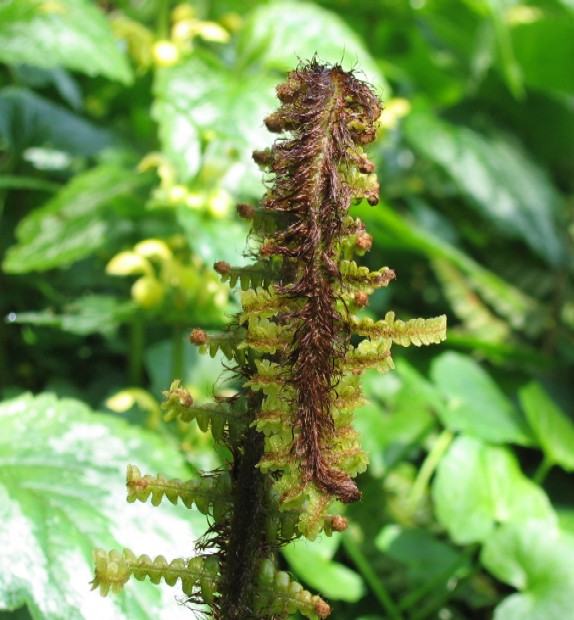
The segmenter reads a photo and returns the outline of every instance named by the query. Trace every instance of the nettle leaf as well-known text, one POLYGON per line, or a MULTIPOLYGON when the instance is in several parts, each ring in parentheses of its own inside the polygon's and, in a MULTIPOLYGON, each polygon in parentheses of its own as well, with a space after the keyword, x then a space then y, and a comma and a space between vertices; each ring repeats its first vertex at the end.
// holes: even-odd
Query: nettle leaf
POLYGON ((515 443, 521 445, 532 445, 532 438, 526 423, 517 409, 498 387, 495 381, 475 362, 467 356, 453 352, 448 352, 434 358, 431 369, 431 377, 445 399, 445 406, 437 408, 438 415, 447 428, 465 433, 493 443, 515 443))
POLYGON ((501 234, 517 237, 525 241, 532 250, 554 266, 561 264, 565 256, 564 245, 556 223, 561 209, 560 198, 544 171, 517 145, 501 134, 493 132, 487 138, 467 127, 452 125, 440 120, 424 105, 414 106, 412 113, 405 119, 404 128, 409 141, 417 152, 444 169, 462 193, 479 212, 484 217, 490 220, 501 234))
POLYGON ((238 53, 240 60, 247 63, 261 63, 270 68, 284 71, 293 69, 299 59, 311 58, 316 54, 321 62, 332 63, 341 63, 348 70, 358 65, 367 79, 380 88, 384 88, 385 96, 389 96, 389 90, 375 62, 362 41, 339 16, 314 4, 299 2, 295 11, 291 2, 276 2, 257 8, 246 21, 239 34, 238 53))
POLYGON ((519 396, 522 407, 525 411, 527 420, 545 455, 550 463, 559 465, 568 471, 574 471, 574 424, 563 411, 559 409, 538 384, 531 383, 520 390, 519 396))
POLYGON ((354 571, 332 559, 340 541, 340 537, 323 537, 313 542, 301 539, 284 548, 283 553, 291 568, 298 577, 330 599, 341 600, 352 603, 362 598, 365 592, 365 586, 361 576, 354 571))
POLYGON ((197 53, 188 62, 158 71, 154 89, 156 97, 153 114, 159 125, 160 137, 164 150, 176 168, 181 181, 188 181, 193 178, 204 164, 202 181, 208 184, 216 181, 238 193, 257 193, 261 185, 261 172, 251 158, 252 149, 261 149, 269 145, 269 134, 261 121, 276 106, 275 89, 276 78, 259 71, 242 70, 226 66, 214 59, 203 58, 197 53))
POLYGON ((164 439, 109 416, 94 413, 81 402, 71 399, 58 399, 49 393, 38 396, 24 395, 0 404, 0 517, 2 524, 0 531, 0 608, 14 609, 27 604, 34 619, 86 618, 96 620, 107 618, 132 620, 162 617, 168 607, 170 617, 185 618, 190 614, 175 602, 173 591, 160 590, 151 583, 134 584, 118 597, 101 598, 97 593, 89 591, 89 582, 93 575, 92 552, 95 547, 129 547, 138 553, 180 555, 183 544, 191 550, 194 538, 202 533, 203 520, 190 521, 191 514, 182 506, 157 507, 128 504, 126 500, 125 473, 127 464, 136 463, 147 471, 161 471, 168 476, 186 479, 188 472, 181 454, 164 439))
POLYGON ((0 59, 7 63, 27 63, 43 67, 54 67, 61 66, 91 75, 100 75, 126 83, 132 82, 132 73, 125 56, 121 53, 103 13, 92 3, 86 0, 19 0, 15 2, 3 2, 0 6, 0 59))
POLYGON ((506 597, 495 609, 494 620, 544 620, 568 618, 572 616, 572 593, 574 589, 574 535, 561 532, 546 522, 531 521, 518 527, 512 524, 508 524, 497 529, 486 542, 481 555, 482 565, 501 581, 515 587, 520 592, 506 597))
POLYGON ((551 526, 556 522, 556 516, 548 499, 543 490, 524 476, 514 455, 507 448, 489 446, 474 438, 461 436, 454 441, 439 465, 432 491, 437 516, 455 542, 461 544, 487 541, 497 523, 522 523, 530 519, 544 520, 551 526))
POLYGON ((246 246, 245 238, 248 231, 244 223, 236 220, 227 221, 223 224, 221 219, 191 209, 185 205, 178 205, 176 209, 177 221, 185 234, 192 249, 206 264, 212 264, 217 261, 224 261, 229 262, 236 266, 243 266, 249 262, 247 257, 243 256, 246 246))
POLYGON ((71 111, 50 101, 27 89, 15 86, 11 86, 0 90, 0 140, 7 149, 20 152, 29 147, 44 147, 75 155, 92 156, 104 149, 118 143, 110 131, 98 127, 71 111))
POLYGON ((115 211, 127 203, 134 204, 137 200, 137 193, 147 182, 146 177, 128 169, 105 164, 77 176, 44 206, 32 212, 19 223, 16 232, 18 243, 8 250, 2 267, 9 273, 27 273, 33 271, 43 271, 58 267, 64 267, 91 254, 109 243, 110 239, 130 229, 131 225, 125 218, 119 218, 115 211))

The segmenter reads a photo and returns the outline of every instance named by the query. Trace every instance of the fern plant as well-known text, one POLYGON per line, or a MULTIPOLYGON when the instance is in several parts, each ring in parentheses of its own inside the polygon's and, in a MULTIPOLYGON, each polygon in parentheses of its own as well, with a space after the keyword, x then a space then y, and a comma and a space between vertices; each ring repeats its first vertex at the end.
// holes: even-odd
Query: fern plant
POLYGON ((396 275, 387 266, 373 272, 353 260, 370 248, 372 240, 361 221, 348 215, 351 203, 365 199, 373 206, 378 203, 378 182, 363 147, 374 140, 381 106, 370 87, 339 66, 324 66, 313 60, 290 73, 286 82, 276 88, 281 107, 264 120, 268 130, 282 135, 271 148, 253 153, 255 161, 268 173, 269 188, 259 206, 238 205, 239 216, 252 220, 252 235, 259 241, 252 266, 237 268, 221 261, 214 269, 232 286, 240 283, 241 310, 226 332, 214 334, 197 329, 191 333, 191 342, 212 355, 221 349, 243 386, 235 396, 209 404, 196 405, 188 391, 176 380, 165 394, 164 410, 167 419, 196 420, 202 430, 210 429, 216 442, 227 447, 231 456, 227 467, 187 482, 142 474, 133 464, 128 467, 128 501, 160 503, 164 497, 210 515, 211 526, 190 560, 137 557, 130 551, 95 552, 95 586, 104 594, 119 591, 130 577, 174 584, 179 580, 190 601, 207 604, 214 618, 222 620, 279 619, 297 611, 309 618, 327 618, 330 606, 277 568, 277 549, 300 536, 313 540, 321 531, 329 535, 346 527, 346 518, 328 513, 334 501, 349 503, 361 499, 354 477, 365 469, 368 461, 353 427, 353 411, 362 405, 360 374, 372 367, 384 373, 393 368, 391 349, 393 343, 403 346, 437 343, 445 339, 446 317, 399 321, 391 311, 380 321, 356 317, 376 288, 387 286, 396 275))

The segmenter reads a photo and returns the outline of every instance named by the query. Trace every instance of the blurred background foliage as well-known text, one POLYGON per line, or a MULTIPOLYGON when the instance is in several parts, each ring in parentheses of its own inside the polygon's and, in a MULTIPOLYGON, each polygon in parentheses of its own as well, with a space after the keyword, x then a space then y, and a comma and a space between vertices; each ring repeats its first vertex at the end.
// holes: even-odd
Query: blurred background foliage
POLYGON ((366 313, 378 318, 391 308, 401 317, 449 315, 449 339, 440 349, 401 352, 394 374, 365 376, 366 405, 356 420, 372 458, 369 472, 362 477, 363 501, 346 509, 352 525, 343 535, 286 548, 283 561, 300 579, 332 600, 334 620, 421 620, 428 619, 565 620, 573 617, 574 565, 574 297, 572 285, 574 225, 574 17, 573 0, 320 0, 316 2, 205 0, 181 4, 171 0, 1 0, 0 5, 0 379, 0 617, 5 618, 184 618, 193 613, 175 602, 173 593, 136 583, 114 601, 88 593, 92 548, 128 544, 135 551, 172 548, 174 556, 190 553, 205 524, 202 516, 170 507, 127 506, 121 479, 127 463, 184 479, 223 460, 198 427, 166 426, 160 416, 161 391, 180 376, 198 400, 228 388, 219 358, 199 357, 185 341, 191 327, 223 327, 238 302, 210 269, 214 260, 245 261, 247 227, 234 214, 237 201, 255 202, 262 193, 261 176, 249 153, 272 142, 261 121, 275 107, 274 86, 301 60, 313 56, 359 70, 378 91, 385 105, 379 138, 371 150, 382 185, 380 205, 353 207, 375 239, 368 266, 388 265, 397 271, 397 282, 373 296, 366 313))

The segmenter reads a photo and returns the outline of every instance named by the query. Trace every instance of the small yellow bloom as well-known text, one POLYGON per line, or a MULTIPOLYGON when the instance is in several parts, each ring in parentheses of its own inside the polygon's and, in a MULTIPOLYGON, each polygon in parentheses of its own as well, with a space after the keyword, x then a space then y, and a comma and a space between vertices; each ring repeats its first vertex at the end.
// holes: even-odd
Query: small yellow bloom
POLYGON ((170 259, 172 256, 172 252, 168 246, 164 241, 157 239, 148 239, 137 243, 134 247, 134 252, 139 255, 147 259, 161 259, 159 260, 170 259))
POLYGON ((170 204, 178 204, 186 201, 188 195, 188 191, 186 186, 182 185, 175 185, 168 190, 168 197, 170 204))
POLYGON ((159 305, 165 296, 165 288, 163 284, 154 277, 146 276, 140 278, 132 285, 131 292, 132 297, 137 304, 143 308, 152 308, 155 306, 159 305))
POLYGON ((149 275, 153 273, 152 267, 147 259, 133 252, 123 251, 114 256, 108 263, 106 266, 106 273, 113 275, 117 275, 121 276, 125 275, 144 274, 149 275))
POLYGON ((165 67, 171 66, 178 62, 180 55, 180 53, 177 47, 173 42, 166 40, 160 40, 155 43, 153 47, 153 56, 156 66, 165 67))
POLYGON ((191 19, 195 17, 195 11, 193 7, 189 4, 185 3, 181 3, 174 8, 171 15, 174 22, 178 22, 191 19))
POLYGON ((199 22, 197 26, 197 34, 205 40, 215 42, 224 43, 229 40, 230 36, 229 32, 220 25, 214 22, 199 22))

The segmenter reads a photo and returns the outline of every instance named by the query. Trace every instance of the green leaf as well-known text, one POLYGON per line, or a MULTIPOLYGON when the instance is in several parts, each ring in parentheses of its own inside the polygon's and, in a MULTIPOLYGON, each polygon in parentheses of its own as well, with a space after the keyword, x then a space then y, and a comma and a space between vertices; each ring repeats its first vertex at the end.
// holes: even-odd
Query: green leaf
POLYGON ((550 463, 559 465, 568 471, 574 471, 574 424, 563 411, 559 409, 538 384, 530 383, 519 391, 519 398, 526 415, 527 420, 547 459, 550 463))
POLYGON ((524 90, 523 77, 520 64, 517 59, 511 38, 507 15, 510 8, 518 3, 518 0, 487 0, 484 4, 488 9, 497 45, 503 75, 510 90, 516 98, 524 98, 524 90))
POLYGON ((522 445, 532 445, 532 439, 525 421, 515 407, 505 396, 491 377, 475 362, 467 356, 453 352, 446 352, 435 358, 432 364, 431 377, 445 399, 445 405, 437 410, 438 415, 447 428, 465 433, 492 443, 514 443, 522 445))
POLYGON ((360 434, 362 447, 369 455, 370 462, 369 471, 374 477, 380 477, 390 468, 411 453, 421 450, 421 442, 437 425, 431 412, 442 400, 438 391, 413 368, 403 360, 398 360, 396 364, 396 372, 382 376, 375 371, 367 371, 363 376, 362 385, 369 403, 357 412, 355 425, 360 434))
POLYGON ((574 92, 574 72, 566 59, 574 57, 574 19, 569 19, 562 15, 554 15, 541 18, 531 21, 516 24, 511 31, 513 45, 527 85, 544 93, 553 92, 558 95, 572 96, 574 92))
POLYGON ((365 591, 363 580, 356 572, 331 559, 338 542, 333 538, 321 537, 323 538, 312 543, 305 540, 296 541, 283 549, 283 553, 293 571, 310 586, 318 590, 327 597, 334 600, 342 600, 348 602, 356 602, 364 595, 365 591))
POLYGON ((295 11, 291 2, 276 2, 257 8, 250 16, 239 33, 238 54, 241 62, 247 64, 262 63, 266 67, 282 71, 292 70, 300 60, 309 60, 316 54, 320 62, 342 63, 346 70, 358 66, 370 82, 385 90, 387 96, 389 90, 375 62, 368 52, 363 42, 343 20, 335 14, 314 4, 302 2, 297 4, 295 11))
POLYGON ((494 620, 562 620, 572 616, 572 591, 574 591, 574 566, 572 562, 574 555, 574 536, 559 531, 544 522, 531 521, 518 527, 510 524, 501 527, 494 532, 484 546, 481 556, 482 564, 497 578, 521 591, 505 598, 495 609, 494 620))
POLYGON ((512 453, 506 448, 489 446, 474 438, 462 436, 456 439, 439 465, 433 487, 433 497, 437 516, 455 542, 459 544, 487 541, 497 523, 522 523, 530 519, 545 520, 550 526, 556 522, 556 516, 547 497, 541 489, 525 477, 512 453))
POLYGON ((400 215, 389 205, 382 202, 375 208, 364 206, 354 208, 353 213, 364 221, 381 246, 390 249, 407 250, 434 258, 441 258, 447 260, 466 274, 478 293, 515 328, 522 329, 531 322, 531 318, 539 310, 534 301, 517 288, 506 282, 496 274, 486 269, 460 250, 400 215))
POLYGON ((75 155, 92 156, 104 149, 118 143, 109 130, 99 128, 71 111, 48 100, 31 91, 20 87, 12 86, 0 90, 0 140, 6 149, 20 152, 29 147, 46 147, 75 155))
POLYGON ((100 75, 126 83, 132 82, 132 73, 125 56, 121 53, 103 13, 92 3, 85 0, 20 0, 0 3, 0 60, 12 64, 26 63, 43 67, 56 67, 61 66, 80 71, 92 76, 100 75))
POLYGON ((78 335, 86 335, 94 333, 101 333, 109 337, 115 333, 119 325, 133 315, 136 306, 131 302, 122 302, 111 296, 100 296, 93 295, 80 298, 65 307, 63 312, 58 314, 49 309, 41 312, 26 312, 11 314, 8 320, 13 323, 52 327, 78 335))
POLYGON ((463 567, 463 556, 450 545, 437 539, 427 531, 414 529, 405 529, 398 525, 388 525, 381 529, 375 540, 375 546, 383 553, 402 564, 408 569, 409 580, 417 582, 425 582, 443 577, 447 579, 460 574, 463 567))
POLYGON ((188 553, 194 539, 201 533, 199 520, 192 526, 189 512, 183 506, 153 507, 140 504, 127 504, 125 496, 125 471, 127 464, 133 463, 148 471, 160 471, 167 476, 185 479, 188 474, 182 456, 166 440, 109 416, 94 413, 81 402, 71 399, 59 400, 50 393, 38 396, 24 395, 0 405, 0 517, 2 524, 0 531, 0 608, 14 609, 26 604, 36 620, 113 618, 131 620, 163 617, 168 608, 170 617, 185 618, 189 614, 174 602, 172 592, 161 590, 149 583, 128 585, 121 596, 104 599, 89 591, 88 583, 92 577, 92 551, 95 547, 114 548, 130 547, 137 553, 160 554, 176 558, 182 553, 181 541, 185 541, 184 553, 188 553))
POLYGON ((61 187, 57 184, 40 178, 14 175, 0 175, 0 189, 12 189, 38 191, 43 191, 51 193, 55 192, 61 187))
POLYGON ((125 219, 120 219, 114 212, 127 202, 138 204, 137 192, 147 183, 146 177, 130 170, 110 165, 102 165, 76 177, 45 205, 31 213, 20 222, 16 231, 18 243, 8 249, 3 266, 8 273, 27 273, 33 271, 43 271, 58 267, 64 267, 106 246, 113 237, 131 229, 131 224, 125 219))
POLYGON ((561 210, 560 198, 544 171, 515 143, 499 133, 491 132, 488 138, 467 127, 452 125, 440 120, 424 105, 417 105, 405 120, 404 126, 407 138, 418 153, 441 167, 449 175, 460 191, 482 216, 490 220, 501 234, 520 238, 551 265, 555 266, 563 263, 565 256, 563 242, 556 223, 561 210))
POLYGON ((278 105, 275 96, 276 78, 260 71, 243 71, 225 65, 211 58, 202 58, 200 54, 195 54, 188 62, 158 71, 154 89, 156 97, 153 114, 158 123, 163 148, 174 165, 182 182, 192 180, 203 165, 201 180, 204 186, 220 184, 233 190, 234 195, 245 193, 260 193, 262 174, 251 158, 251 151, 269 146, 273 139, 261 121, 278 105))
POLYGON ((225 261, 235 266, 242 266, 249 263, 248 258, 243 256, 246 244, 246 238, 248 231, 244 223, 235 219, 227 221, 191 209, 184 205, 178 205, 176 209, 177 222, 181 227, 187 238, 190 247, 206 264, 211 265, 217 261, 225 261), (196 234, 201 229, 201 235, 196 234))

